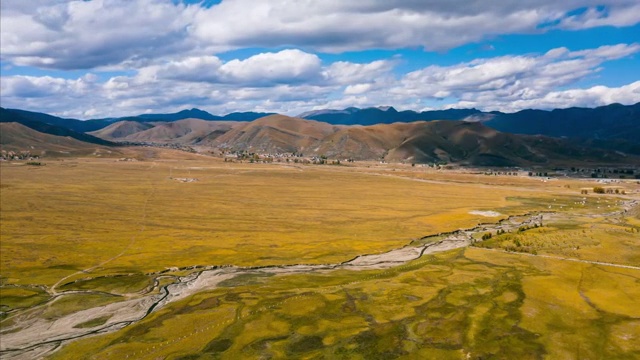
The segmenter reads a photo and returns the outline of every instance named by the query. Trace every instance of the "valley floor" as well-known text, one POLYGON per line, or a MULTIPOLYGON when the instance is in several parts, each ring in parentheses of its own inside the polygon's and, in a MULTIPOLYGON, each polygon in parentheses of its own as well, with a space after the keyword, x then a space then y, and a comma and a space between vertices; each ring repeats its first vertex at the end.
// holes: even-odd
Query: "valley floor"
POLYGON ((139 161, 107 159, 48 160, 45 166, 32 167, 16 163, 1 163, 0 302, 2 309, 0 352, 3 358, 165 358, 169 359, 306 358, 629 358, 640 357, 640 314, 635 303, 640 294, 640 185, 631 181, 623 183, 627 195, 581 195, 580 189, 595 184, 586 180, 562 179, 546 182, 526 177, 488 176, 462 171, 440 171, 401 165, 361 164, 337 166, 226 163, 216 159, 162 150, 158 153, 134 154, 139 161))

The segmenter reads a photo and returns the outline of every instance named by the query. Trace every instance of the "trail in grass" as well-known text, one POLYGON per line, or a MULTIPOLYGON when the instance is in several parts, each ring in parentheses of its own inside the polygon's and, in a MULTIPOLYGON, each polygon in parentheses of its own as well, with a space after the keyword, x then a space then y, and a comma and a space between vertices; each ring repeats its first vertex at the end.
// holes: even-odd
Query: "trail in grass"
POLYGON ((476 247, 476 249, 484 251, 488 251, 504 253, 518 255, 550 259, 557 260, 577 262, 581 263, 597 265, 612 267, 623 268, 636 270, 640 270, 640 267, 636 266, 620 264, 587 260, 549 255, 538 254, 534 254, 522 252, 512 251, 508 251, 500 249, 490 248, 476 247))
MULTIPOLYGON (((89 273, 94 270, 103 266, 123 256, 134 244, 138 234, 144 232, 145 228, 144 224, 147 216, 147 209, 149 201, 153 196, 155 194, 156 188, 155 184, 150 184, 150 191, 148 196, 147 196, 143 205, 141 219, 135 224, 140 226, 139 233, 132 236, 128 244, 121 252, 106 260, 98 264, 63 277, 50 288, 50 293, 53 295, 58 295, 56 288, 67 280, 77 275, 89 273)), ((157 162, 155 162, 146 170, 149 170, 157 166, 157 162)))

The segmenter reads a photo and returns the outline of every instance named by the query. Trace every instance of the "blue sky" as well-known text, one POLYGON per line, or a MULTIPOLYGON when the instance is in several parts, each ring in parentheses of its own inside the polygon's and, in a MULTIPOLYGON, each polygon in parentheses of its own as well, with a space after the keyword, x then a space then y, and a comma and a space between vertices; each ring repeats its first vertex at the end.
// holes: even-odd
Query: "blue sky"
POLYGON ((310 1, 261 0, 186 1, 168 0, 103 0, 81 1, 53 0, 2 0, 0 16, 0 105, 84 119, 154 112, 170 112, 196 107, 218 114, 240 111, 268 111, 293 115, 313 109, 393 105, 398 109, 474 108, 512 112, 527 108, 551 109, 575 106, 592 107, 617 102, 629 105, 640 101, 640 3, 635 0, 591 1, 523 0, 479 1, 362 0, 354 3, 337 0, 310 1))

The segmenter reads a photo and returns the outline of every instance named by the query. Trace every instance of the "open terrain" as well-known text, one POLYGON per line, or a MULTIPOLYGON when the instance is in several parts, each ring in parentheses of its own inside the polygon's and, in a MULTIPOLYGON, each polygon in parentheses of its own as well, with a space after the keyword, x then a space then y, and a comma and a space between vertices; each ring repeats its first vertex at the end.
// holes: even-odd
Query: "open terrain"
POLYGON ((640 185, 630 180, 620 183, 626 194, 582 195, 579 190, 596 182, 569 178, 547 181, 525 176, 489 176, 467 171, 444 171, 407 165, 358 162, 348 166, 232 163, 200 155, 156 148, 119 148, 121 158, 107 157, 47 159, 42 166, 29 166, 22 162, 1 162, 1 210, 0 249, 2 358, 225 358, 478 358, 632 358, 639 355, 640 319, 634 301, 640 294, 640 219, 636 202, 640 185))

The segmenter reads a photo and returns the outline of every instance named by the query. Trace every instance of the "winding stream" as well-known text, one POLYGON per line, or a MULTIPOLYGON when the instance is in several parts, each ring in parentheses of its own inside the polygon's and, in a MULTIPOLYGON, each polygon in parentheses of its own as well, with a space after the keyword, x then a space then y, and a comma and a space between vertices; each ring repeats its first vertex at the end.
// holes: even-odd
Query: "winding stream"
MULTIPOLYGON (((264 267, 206 266, 191 267, 178 270, 196 270, 189 275, 175 278, 175 282, 161 287, 159 279, 169 276, 166 271, 155 273, 154 284, 147 295, 76 312, 53 320, 48 320, 36 315, 29 316, 29 311, 23 311, 14 317, 14 325, 3 328, 0 345, 0 354, 3 359, 30 359, 42 357, 69 342, 98 334, 113 332, 139 321, 170 303, 180 300, 199 292, 216 288, 221 282, 241 275, 256 274, 286 275, 291 274, 328 272, 339 269, 358 271, 390 268, 401 265, 429 254, 465 247, 477 240, 479 234, 490 232, 495 234, 498 230, 513 231, 522 226, 531 226, 540 225, 550 219, 556 213, 550 212, 511 216, 493 224, 481 224, 473 228, 426 236, 403 247, 379 254, 362 255, 338 264, 268 266, 264 267), (103 317, 108 319, 104 324, 86 328, 73 327, 90 320, 103 317)), ((90 291, 70 291, 57 293, 48 303, 62 296, 81 293, 97 293, 90 291)))

